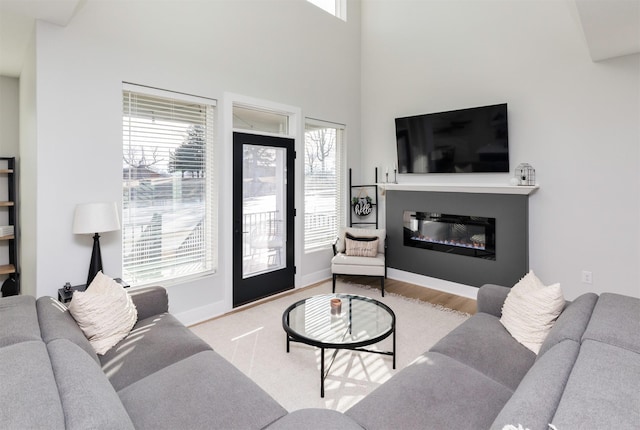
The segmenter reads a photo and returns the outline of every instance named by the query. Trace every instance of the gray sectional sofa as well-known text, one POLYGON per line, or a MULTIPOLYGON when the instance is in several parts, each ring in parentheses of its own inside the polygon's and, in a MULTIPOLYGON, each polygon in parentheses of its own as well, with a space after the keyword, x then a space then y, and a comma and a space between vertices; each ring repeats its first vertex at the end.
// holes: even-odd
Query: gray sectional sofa
POLYGON ((304 409, 290 413, 169 314, 166 291, 158 287, 131 291, 138 313, 138 322, 129 335, 104 356, 97 356, 65 307, 53 299, 22 296, 0 299, 0 428, 143 429, 199 428, 292 430, 297 429, 502 429, 508 425, 531 429, 640 429, 640 299, 613 294, 584 294, 566 306, 537 356, 514 340, 499 322, 502 304, 510 289, 488 284, 478 291, 478 313, 345 413, 319 409, 304 409))
POLYGON ((367 430, 395 428, 450 429, 501 429, 509 425, 534 430, 555 428, 559 430, 582 429, 640 429, 640 299, 614 294, 584 294, 566 305, 543 344, 537 356, 513 339, 499 321, 502 305, 510 289, 493 285, 486 285, 479 289, 477 313, 445 337, 419 358, 345 413, 367 430))
POLYGON ((12 296, 0 300, 0 429, 212 429, 262 429, 288 412, 259 387, 168 313, 167 291, 160 287, 132 290, 131 295, 138 311, 138 321, 129 335, 103 356, 97 356, 65 306, 50 297, 12 296))

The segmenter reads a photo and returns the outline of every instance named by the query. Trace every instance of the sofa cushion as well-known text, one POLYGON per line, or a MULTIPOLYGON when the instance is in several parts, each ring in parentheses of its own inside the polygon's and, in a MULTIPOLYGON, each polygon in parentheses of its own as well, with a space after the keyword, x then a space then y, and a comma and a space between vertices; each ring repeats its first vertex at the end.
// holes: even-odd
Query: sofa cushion
POLYGON ((156 315, 165 313, 169 311, 168 296, 166 289, 159 286, 152 286, 154 287, 132 288, 127 290, 138 312, 138 320, 142 320, 156 315))
POLYGON ((454 359, 435 352, 427 352, 345 412, 367 430, 410 429, 439 429, 474 430, 488 428, 513 393, 510 389, 470 367, 454 359))
POLYGON ((531 270, 517 284, 513 286, 506 299, 503 306, 500 321, 516 340, 537 354, 542 344, 562 310, 565 302, 559 284, 545 286, 531 270))
POLYGON ((100 358, 103 370, 116 390, 119 390, 169 365, 202 351, 211 350, 210 346, 194 334, 173 316, 169 314, 163 314, 138 321, 127 337, 120 342, 100 358))
POLYGON ((35 299, 31 296, 19 296, 4 297, 0 302, 0 347, 20 342, 26 341, 41 340, 41 334, 35 309, 35 299))
POLYGON ((117 394, 102 371, 99 365, 78 346, 66 339, 59 339, 51 342, 47 345, 64 412, 66 429, 134 429, 133 425, 117 394))
POLYGON ((0 409, 0 426, 4 429, 65 429, 65 421, 56 383, 45 344, 41 340, 22 342, 0 348, 0 398, 4 405, 0 409))
POLYGON ((38 318, 40 322, 40 328, 42 332, 42 339, 47 343, 57 339, 67 339, 80 347, 97 363, 99 363, 98 356, 81 330, 69 312, 67 307, 58 301, 51 297, 39 297, 36 303, 38 318))
POLYGON ((262 429, 287 413, 282 407, 256 384, 223 358, 213 351, 204 351, 168 366, 130 385, 119 392, 120 397, 132 420, 136 429, 262 429))
POLYGON ((524 428, 531 429, 549 429, 548 425, 552 420, 558 403, 561 397, 579 351, 580 343, 570 340, 564 340, 547 351, 547 353, 537 359, 535 363, 527 373, 492 425, 491 430, 501 430, 508 425, 520 425, 524 428))
POLYGON ((94 279, 85 291, 75 291, 69 307, 69 311, 95 350, 97 354, 102 355, 110 349, 127 335, 137 320, 137 311, 129 295, 121 285, 99 271, 94 279))
POLYGON ((431 350, 448 356, 475 369, 511 389, 515 390, 520 382, 535 360, 535 354, 514 339, 502 325, 497 317, 479 312, 456 328, 432 347, 431 350))
POLYGON ((595 305, 598 300, 598 296, 593 293, 587 293, 580 296, 573 301, 567 304, 552 328, 541 346, 538 354, 538 358, 555 345, 564 340, 569 339, 579 343, 591 317, 595 305))
POLYGON ((583 343, 552 423, 558 429, 637 429, 640 422, 640 355, 634 351, 592 340, 587 340, 583 343))
POLYGON ((602 293, 593 311, 593 315, 583 336, 583 340, 590 339, 618 346, 635 352, 640 354, 640 299, 611 293, 602 293))
POLYGON ((327 430, 331 429, 348 430, 362 430, 364 429, 351 418, 339 412, 329 409, 309 408, 294 411, 286 415, 267 427, 268 430, 327 430))

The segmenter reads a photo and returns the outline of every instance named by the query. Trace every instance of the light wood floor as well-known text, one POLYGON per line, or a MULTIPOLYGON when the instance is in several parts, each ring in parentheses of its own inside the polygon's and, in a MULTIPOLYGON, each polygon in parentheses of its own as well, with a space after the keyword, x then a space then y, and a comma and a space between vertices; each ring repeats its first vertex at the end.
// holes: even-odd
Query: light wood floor
MULTIPOLYGON (((389 292, 443 306, 455 310, 471 314, 475 314, 477 309, 476 300, 412 284, 387 278, 385 281, 385 293, 389 292)), ((376 288, 380 288, 380 283, 379 279, 367 277, 362 277, 350 276, 344 278, 344 280, 366 285, 376 288)))

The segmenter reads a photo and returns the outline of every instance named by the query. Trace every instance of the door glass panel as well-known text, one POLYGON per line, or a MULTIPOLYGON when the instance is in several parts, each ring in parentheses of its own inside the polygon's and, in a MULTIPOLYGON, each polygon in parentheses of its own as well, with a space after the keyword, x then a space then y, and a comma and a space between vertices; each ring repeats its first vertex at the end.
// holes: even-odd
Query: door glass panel
POLYGON ((242 206, 243 240, 243 278, 249 277, 281 269, 286 267, 286 212, 286 148, 247 144, 243 144, 243 202, 242 206))

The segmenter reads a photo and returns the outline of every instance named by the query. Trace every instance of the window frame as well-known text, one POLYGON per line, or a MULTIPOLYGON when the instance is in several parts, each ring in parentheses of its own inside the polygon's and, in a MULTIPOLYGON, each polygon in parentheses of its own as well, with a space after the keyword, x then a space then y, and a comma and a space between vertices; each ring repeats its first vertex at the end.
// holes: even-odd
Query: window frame
POLYGON ((316 252, 321 250, 330 249, 340 228, 345 224, 347 214, 344 203, 346 196, 345 186, 346 176, 346 159, 345 155, 346 143, 346 125, 312 118, 305 118, 304 129, 304 141, 303 170, 302 175, 304 180, 303 181, 304 216, 302 221, 304 234, 302 248, 305 254, 316 252), (332 239, 318 243, 309 243, 307 239, 307 234, 310 230, 307 226, 307 217, 310 213, 307 203, 307 186, 308 182, 307 173, 307 134, 309 127, 318 128, 331 128, 336 130, 336 139, 335 158, 337 156, 335 170, 336 174, 335 197, 335 209, 336 215, 335 228, 332 239))
MULTIPOLYGON (((153 285, 160 282, 164 285, 172 285, 195 279, 213 275, 218 271, 218 203, 218 182, 215 169, 217 128, 216 124, 217 108, 217 100, 198 96, 141 85, 123 82, 122 91, 123 110, 121 119, 123 128, 122 147, 123 152, 122 205, 122 273, 129 283, 135 286, 153 285), (202 209, 202 234, 203 248, 196 251, 198 255, 202 254, 199 261, 202 267, 179 273, 174 269, 184 266, 185 263, 159 264, 158 270, 170 270, 173 272, 157 277, 140 279, 132 276, 127 264, 127 247, 133 246, 130 240, 126 238, 125 228, 138 225, 127 223, 131 216, 125 213, 128 203, 132 201, 131 196, 126 194, 126 187, 132 176, 126 179, 124 170, 128 163, 124 159, 127 149, 133 147, 131 137, 126 136, 127 126, 131 131, 134 115, 130 115, 131 111, 124 105, 127 94, 139 96, 148 100, 156 99, 159 104, 171 101, 178 106, 199 105, 204 108, 203 119, 206 149, 204 159, 201 164, 205 173, 198 173, 197 179, 202 175, 201 191, 196 195, 203 198, 202 209)), ((184 183, 185 173, 181 172, 177 182, 179 171, 170 172, 171 150, 167 149, 166 171, 165 176, 172 178, 171 185, 173 190, 176 186, 183 187, 184 183)), ((174 213, 176 198, 172 190, 172 199, 167 199, 171 205, 168 213, 174 213)), ((186 118, 183 125, 185 133, 195 124, 189 122, 192 118, 186 118)), ((162 120, 169 121, 169 117, 161 112, 157 116, 162 120)), ((189 139, 184 135, 181 145, 174 146, 174 151, 189 139)), ((189 251, 182 251, 185 257, 190 258, 189 251)), ((171 233, 159 236, 166 239, 171 233)), ((191 230, 191 234, 195 233, 197 226, 191 230)), ((138 121, 145 115, 137 115, 138 121)), ((187 243, 185 239, 178 248, 187 243)), ((177 254, 176 259, 180 258, 182 254, 177 254)), ((155 146, 150 144, 144 148, 155 146)), ((191 172, 191 179, 195 173, 191 172)))

